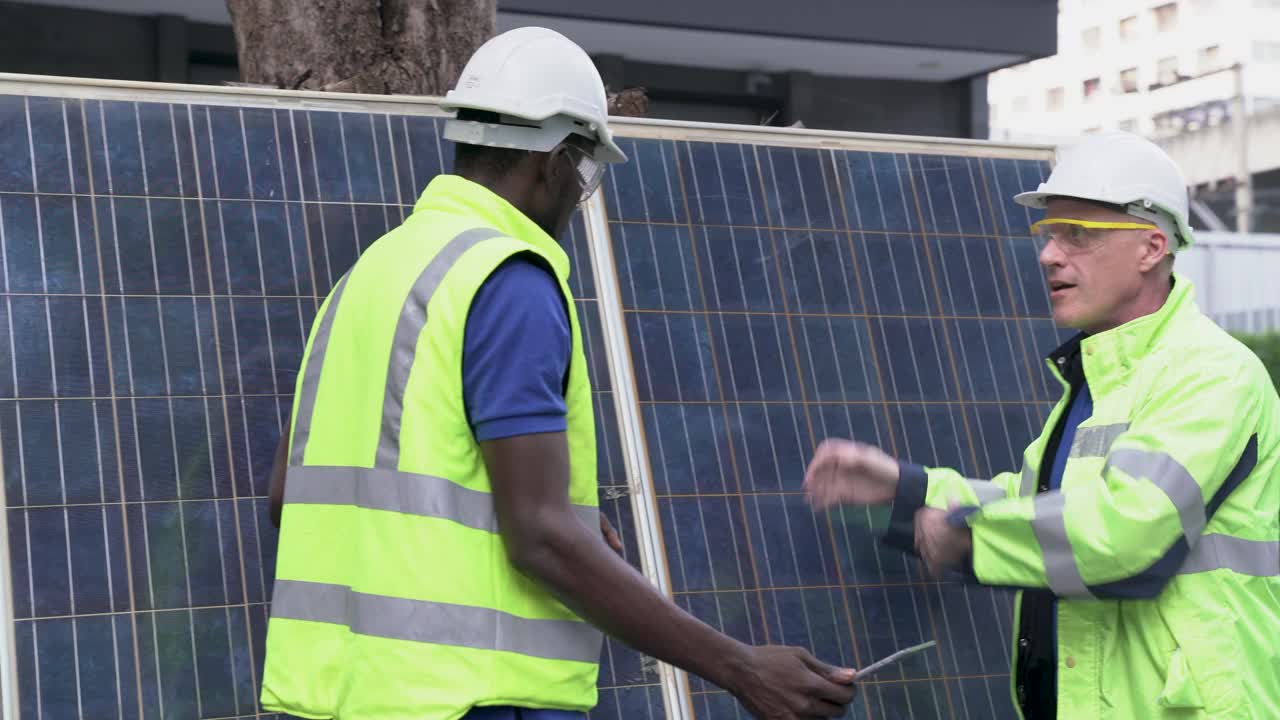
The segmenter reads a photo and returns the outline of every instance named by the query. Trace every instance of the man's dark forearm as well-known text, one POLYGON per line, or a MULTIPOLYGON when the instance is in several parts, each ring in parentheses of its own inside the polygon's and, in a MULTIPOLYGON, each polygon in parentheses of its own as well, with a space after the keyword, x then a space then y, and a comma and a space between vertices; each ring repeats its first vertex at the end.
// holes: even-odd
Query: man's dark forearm
POLYGON ((522 571, 540 581, 571 609, 600 629, 637 650, 700 676, 721 687, 730 688, 744 650, 742 644, 718 632, 681 609, 665 597, 641 574, 608 548, 595 531, 587 528, 573 516, 567 514, 547 523, 553 529, 544 533, 541 540, 521 554, 519 565, 522 571))
POLYGON ((540 582, 572 610, 603 631, 642 652, 696 674, 731 691, 740 683, 737 668, 749 658, 748 647, 698 621, 661 594, 650 582, 608 547, 595 523, 590 528, 577 518, 569 502, 569 456, 566 438, 562 432, 509 437, 480 443, 491 483, 499 527, 511 560, 523 573, 540 582))

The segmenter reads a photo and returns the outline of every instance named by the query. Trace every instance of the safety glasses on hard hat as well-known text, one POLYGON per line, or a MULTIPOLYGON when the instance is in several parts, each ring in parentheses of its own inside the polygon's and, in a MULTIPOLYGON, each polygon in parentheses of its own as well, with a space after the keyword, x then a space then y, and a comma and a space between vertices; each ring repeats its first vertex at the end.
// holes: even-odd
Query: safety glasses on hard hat
POLYGON ((1030 228, 1038 248, 1042 249, 1051 241, 1056 241, 1060 247, 1069 252, 1085 251, 1097 246, 1107 230, 1160 229, 1153 223, 1094 221, 1060 218, 1047 218, 1034 223, 1030 228))
POLYGON ((575 160, 574 165, 578 178, 581 190, 579 203, 585 202, 597 189, 602 180, 606 165, 595 158, 585 150, 575 145, 567 144, 566 146, 575 160))

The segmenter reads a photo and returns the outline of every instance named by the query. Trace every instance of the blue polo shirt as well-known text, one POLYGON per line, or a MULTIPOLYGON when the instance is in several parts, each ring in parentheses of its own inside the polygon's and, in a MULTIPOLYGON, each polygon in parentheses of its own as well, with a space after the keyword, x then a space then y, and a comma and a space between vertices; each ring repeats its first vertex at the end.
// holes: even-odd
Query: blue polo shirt
MULTIPOLYGON (((529 257, 515 256, 496 268, 474 296, 466 324, 463 357, 463 393, 468 420, 478 442, 527 434, 561 432, 567 429, 564 388, 571 355, 571 333, 567 308, 558 283, 551 271, 529 257)), ((501 706, 473 708, 463 720, 586 720, 582 712, 501 706)))
POLYGON ((514 256, 498 267, 483 284, 473 299, 466 325, 463 356, 463 393, 468 420, 478 442, 534 433, 564 432, 567 428, 564 391, 571 350, 570 322, 559 286, 551 271, 526 256, 514 256))

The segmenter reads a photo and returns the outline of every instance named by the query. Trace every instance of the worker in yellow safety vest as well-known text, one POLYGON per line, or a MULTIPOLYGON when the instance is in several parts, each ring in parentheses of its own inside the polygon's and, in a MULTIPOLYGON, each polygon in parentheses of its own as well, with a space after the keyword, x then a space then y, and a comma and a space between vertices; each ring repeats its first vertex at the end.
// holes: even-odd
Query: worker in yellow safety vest
POLYGON ((1018 194, 1017 202, 1048 211, 1033 227, 1056 324, 1079 332, 1049 355, 1046 363, 1063 390, 1041 433, 1022 453, 1020 469, 987 479, 968 479, 955 470, 895 460, 875 447, 852 440, 828 440, 817 449, 803 484, 816 509, 843 503, 892 505, 886 542, 918 555, 936 575, 949 569, 974 583, 1018 590, 1011 689, 1015 704, 1027 720, 1280 719, 1280 398, 1260 359, 1198 310, 1188 278, 1174 272, 1175 252, 1192 244, 1186 185, 1176 163, 1156 145, 1133 134, 1108 132, 1059 148, 1057 165, 1036 191, 1018 194))
POLYGON ((289 430, 281 440, 272 479, 272 509, 280 532, 261 690, 262 707, 300 717, 370 720, 544 720, 580 718, 595 705, 602 633, 726 688, 756 717, 789 720, 840 716, 854 695, 853 671, 829 666, 796 647, 747 645, 715 630, 679 608, 617 554, 622 545, 598 506, 595 414, 578 315, 568 287, 569 257, 559 244, 576 207, 597 189, 606 165, 627 160, 609 131, 605 88, 587 53, 559 33, 528 26, 496 36, 474 52, 446 101, 445 137, 457 144, 453 173, 431 179, 406 221, 373 243, 335 284, 319 309, 301 361, 289 430))

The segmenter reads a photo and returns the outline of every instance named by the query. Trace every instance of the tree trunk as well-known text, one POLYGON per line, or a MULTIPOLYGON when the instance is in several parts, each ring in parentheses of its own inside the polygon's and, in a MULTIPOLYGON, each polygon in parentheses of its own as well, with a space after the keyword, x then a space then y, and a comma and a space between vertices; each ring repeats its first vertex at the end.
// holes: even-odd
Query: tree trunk
MULTIPOLYGON (((474 50, 494 35, 496 0, 227 0, 237 44, 242 82, 281 88, 380 94, 443 96, 452 86, 474 50)), ((647 115, 648 101, 643 89, 633 88, 609 95, 609 112, 616 115, 639 117, 647 115)))
POLYGON ((240 72, 243 82, 285 88, 380 94, 443 95, 453 85, 472 52, 494 34, 497 0, 227 0, 237 43, 240 72))

